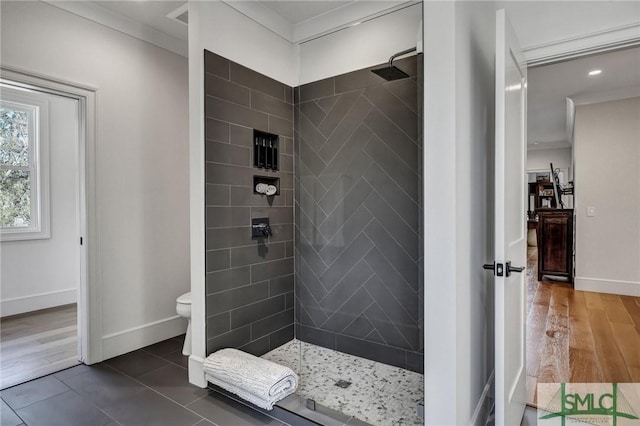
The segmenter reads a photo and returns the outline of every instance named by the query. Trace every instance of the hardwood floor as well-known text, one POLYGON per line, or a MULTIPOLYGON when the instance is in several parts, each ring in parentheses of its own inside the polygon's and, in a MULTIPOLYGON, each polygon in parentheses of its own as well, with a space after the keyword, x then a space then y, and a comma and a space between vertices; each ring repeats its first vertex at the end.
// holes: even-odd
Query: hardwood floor
POLYGON ((567 283, 549 281, 537 282, 537 250, 529 247, 528 262, 527 374, 527 403, 536 407, 536 383, 550 383, 569 382, 576 383, 615 382, 619 383, 640 382, 640 298, 599 293, 576 291, 567 283))
POLYGON ((77 350, 77 306, 74 304, 8 317, 0 319, 0 390, 11 386, 49 374, 74 365, 79 364, 77 350))

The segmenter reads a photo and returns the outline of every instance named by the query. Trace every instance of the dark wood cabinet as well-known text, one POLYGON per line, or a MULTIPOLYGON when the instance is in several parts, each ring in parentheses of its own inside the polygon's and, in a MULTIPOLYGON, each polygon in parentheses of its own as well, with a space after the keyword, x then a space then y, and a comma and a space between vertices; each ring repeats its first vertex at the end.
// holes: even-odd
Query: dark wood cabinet
POLYGON ((540 281, 544 275, 549 275, 567 278, 570 283, 573 283, 573 239, 574 231, 573 226, 574 220, 573 213, 573 209, 538 209, 538 280, 540 281))

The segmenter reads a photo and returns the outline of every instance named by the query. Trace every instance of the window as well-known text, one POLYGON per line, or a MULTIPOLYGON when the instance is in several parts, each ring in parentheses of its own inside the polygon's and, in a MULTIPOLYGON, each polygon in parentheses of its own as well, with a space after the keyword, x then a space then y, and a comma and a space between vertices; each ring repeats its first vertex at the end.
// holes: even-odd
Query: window
POLYGON ((49 238, 48 195, 48 148, 48 103, 44 95, 36 92, 24 91, 9 88, 3 85, 0 92, 0 239, 4 241, 49 238))

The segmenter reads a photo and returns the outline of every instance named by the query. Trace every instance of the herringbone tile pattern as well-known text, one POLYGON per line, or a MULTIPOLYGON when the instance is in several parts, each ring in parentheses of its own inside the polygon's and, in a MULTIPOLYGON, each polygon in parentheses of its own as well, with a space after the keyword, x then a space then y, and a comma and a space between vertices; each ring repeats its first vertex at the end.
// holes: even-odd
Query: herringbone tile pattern
POLYGON ((383 361, 406 367, 407 351, 416 353, 422 350, 418 325, 421 321, 419 266, 421 262, 420 241, 420 167, 421 149, 418 132, 417 83, 415 78, 386 82, 374 75, 373 80, 367 74, 366 86, 336 94, 334 89, 345 77, 335 77, 332 85, 322 81, 301 87, 295 111, 297 160, 295 200, 296 246, 296 309, 299 337, 320 336, 329 347, 354 353, 355 346, 369 342, 368 348, 383 351, 383 347, 393 348, 393 354, 372 355, 383 361))

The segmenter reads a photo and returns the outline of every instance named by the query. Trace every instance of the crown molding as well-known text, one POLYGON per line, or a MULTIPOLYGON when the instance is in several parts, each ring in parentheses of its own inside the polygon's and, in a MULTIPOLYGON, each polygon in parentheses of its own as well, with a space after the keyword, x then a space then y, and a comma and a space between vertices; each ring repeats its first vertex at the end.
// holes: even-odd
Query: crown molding
POLYGON ((527 151, 536 151, 547 150, 564 149, 571 148, 571 144, 565 140, 559 140, 561 141, 540 142, 536 144, 531 143, 527 145, 527 151))
POLYGON ((582 95, 575 95, 571 97, 576 106, 589 104, 614 101, 636 97, 640 97, 640 86, 634 86, 632 87, 627 87, 619 89, 604 91, 582 95))
POLYGON ((567 60, 587 55, 640 45, 640 22, 634 23, 564 39, 538 45, 523 48, 523 53, 529 67, 534 66, 538 66, 567 60))
POLYGON ((285 19, 269 8, 265 6, 259 1, 245 1, 221 0, 221 2, 234 9, 238 12, 266 28, 289 42, 293 42, 293 26, 285 19))
POLYGON ((356 1, 324 13, 297 24, 292 24, 272 10, 265 6, 259 1, 246 1, 220 0, 225 4, 291 43, 298 44, 327 34, 374 18, 422 2, 418 0, 394 0, 361 2, 356 1))
POLYGON ((348 4, 294 25, 292 42, 297 43, 302 43, 313 39, 375 18, 422 2, 419 0, 392 0, 390 1, 354 2, 348 4))
POLYGON ((119 14, 91 2, 79 1, 65 1, 61 2, 53 0, 42 0, 50 5, 105 26, 125 34, 167 50, 182 56, 188 57, 188 45, 187 41, 179 39, 151 27, 119 14))

